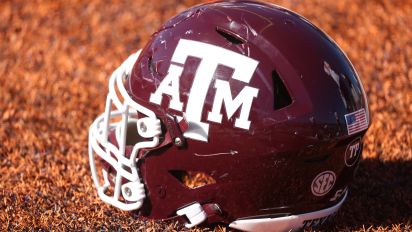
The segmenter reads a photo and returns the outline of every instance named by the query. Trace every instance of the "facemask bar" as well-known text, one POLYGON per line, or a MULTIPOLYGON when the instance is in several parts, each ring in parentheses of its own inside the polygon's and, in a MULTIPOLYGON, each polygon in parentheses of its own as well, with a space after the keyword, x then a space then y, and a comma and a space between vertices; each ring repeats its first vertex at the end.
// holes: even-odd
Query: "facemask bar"
POLYGON ((98 116, 92 124, 89 131, 89 159, 93 180, 98 192, 99 197, 105 202, 124 210, 134 210, 138 209, 142 206, 145 195, 144 184, 140 182, 137 166, 137 156, 140 150, 144 148, 151 148, 156 147, 159 143, 159 136, 161 133, 161 125, 154 112, 144 107, 131 99, 124 86, 124 78, 130 74, 135 63, 140 53, 140 49, 121 64, 112 74, 109 81, 109 92, 106 100, 105 111, 102 115, 98 116), (116 172, 113 196, 107 195, 106 192, 110 185, 109 178, 107 171, 102 169, 104 183, 100 184, 98 173, 95 163, 95 153, 102 159, 115 169, 116 172), (149 140, 138 142, 134 145, 129 158, 126 157, 126 139, 128 122, 135 122, 140 136, 149 140), (118 147, 108 141, 109 131, 115 130, 118 147), (114 118, 122 117, 120 122, 109 122, 114 118), (124 100, 123 104, 117 95, 116 88, 124 100), (145 117, 137 119, 137 113, 145 115, 145 117), (111 110, 113 104, 117 110, 111 110), (129 119, 130 116, 134 118, 129 119), (125 184, 123 180, 127 181, 125 184))

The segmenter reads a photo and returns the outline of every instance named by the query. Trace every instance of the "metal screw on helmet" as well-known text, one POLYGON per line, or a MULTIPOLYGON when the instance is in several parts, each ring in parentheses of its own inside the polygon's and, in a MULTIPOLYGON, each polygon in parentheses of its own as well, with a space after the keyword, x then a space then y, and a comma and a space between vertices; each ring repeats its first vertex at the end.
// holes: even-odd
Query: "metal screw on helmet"
POLYGON ((179 146, 183 145, 183 142, 181 138, 177 137, 176 137, 174 141, 175 145, 179 146))
POLYGON ((147 130, 147 126, 143 123, 141 123, 140 126, 140 128, 142 132, 146 132, 147 130))
POLYGON ((125 189, 125 193, 129 198, 132 194, 132 190, 128 187, 126 187, 125 189))

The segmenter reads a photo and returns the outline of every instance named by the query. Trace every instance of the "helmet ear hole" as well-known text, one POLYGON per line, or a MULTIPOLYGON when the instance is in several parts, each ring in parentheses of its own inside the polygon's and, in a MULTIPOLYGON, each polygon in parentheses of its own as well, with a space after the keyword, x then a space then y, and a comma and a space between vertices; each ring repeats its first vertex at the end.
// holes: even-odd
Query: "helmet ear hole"
POLYGON ((212 177, 206 173, 202 172, 191 171, 179 170, 173 170, 168 172, 173 176, 181 183, 187 188, 192 189, 203 187, 207 185, 214 184, 216 183, 216 180, 212 177))

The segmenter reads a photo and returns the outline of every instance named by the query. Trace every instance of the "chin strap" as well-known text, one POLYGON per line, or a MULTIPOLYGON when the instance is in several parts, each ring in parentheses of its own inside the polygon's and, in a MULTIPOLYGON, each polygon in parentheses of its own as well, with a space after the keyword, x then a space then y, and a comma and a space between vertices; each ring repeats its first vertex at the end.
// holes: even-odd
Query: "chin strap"
POLYGON ((226 221, 225 216, 219 205, 214 203, 209 203, 201 205, 200 203, 196 202, 177 210, 176 216, 165 219, 163 221, 177 221, 182 224, 184 224, 186 228, 191 228, 195 226, 199 225, 206 221, 209 225, 218 222, 222 222, 226 221))
POLYGON ((144 158, 146 154, 148 154, 149 151, 156 150, 163 147, 173 144, 178 147, 184 147, 186 144, 186 139, 183 134, 188 128, 188 122, 184 119, 186 118, 182 118, 182 120, 178 121, 176 116, 173 116, 162 111, 161 113, 157 113, 157 115, 163 123, 163 124, 166 128, 166 133, 165 133, 163 141, 157 146, 153 148, 140 150, 139 153, 138 157, 139 159, 144 158))

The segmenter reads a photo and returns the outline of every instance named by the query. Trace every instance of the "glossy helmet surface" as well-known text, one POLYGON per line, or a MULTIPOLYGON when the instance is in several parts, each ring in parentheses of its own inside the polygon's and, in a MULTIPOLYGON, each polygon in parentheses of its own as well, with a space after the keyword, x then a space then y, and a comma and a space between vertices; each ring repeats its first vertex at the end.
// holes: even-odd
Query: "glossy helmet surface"
POLYGON ((370 119, 366 96, 358 76, 351 63, 335 42, 307 20, 293 12, 275 5, 252 1, 231 1, 210 3, 190 8, 171 19, 155 33, 142 51, 132 55, 114 72, 110 80, 105 112, 95 120, 90 129, 89 156, 94 181, 102 200, 124 210, 137 210, 143 216, 156 219, 176 219, 184 221, 187 228, 204 223, 224 222, 237 229, 251 231, 285 231, 321 224, 338 210, 345 199, 362 151, 363 137, 369 125, 370 119), (207 179, 203 185, 189 186, 186 179, 199 174, 207 179), (101 169, 96 166, 96 159, 103 163, 101 169))

